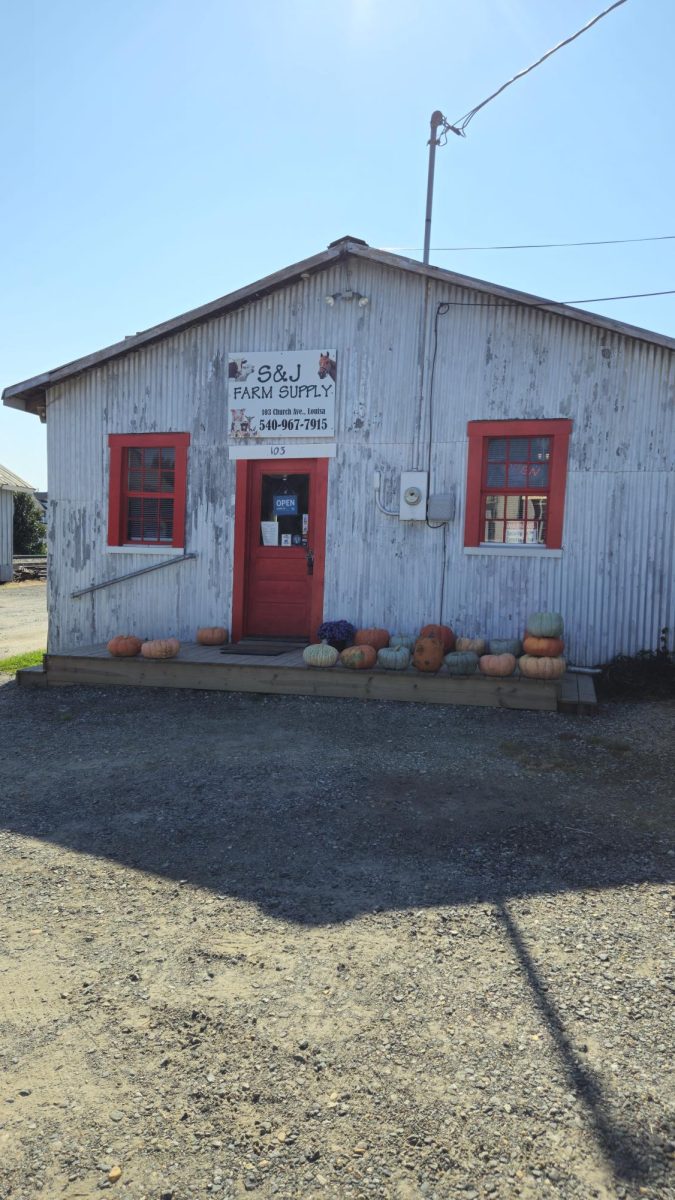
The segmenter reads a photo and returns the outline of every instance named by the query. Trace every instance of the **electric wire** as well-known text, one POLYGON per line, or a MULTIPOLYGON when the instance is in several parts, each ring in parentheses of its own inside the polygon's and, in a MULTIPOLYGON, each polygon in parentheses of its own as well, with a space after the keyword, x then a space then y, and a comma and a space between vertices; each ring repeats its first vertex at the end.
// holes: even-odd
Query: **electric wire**
POLYGON ((465 137, 467 127, 476 114, 510 86, 532 71, 558 51, 575 40, 606 16, 626 2, 626 0, 616 0, 611 5, 598 14, 577 31, 554 46, 528 67, 520 71, 479 104, 472 109, 456 122, 450 125, 445 119, 442 128, 442 136, 447 141, 447 132, 451 131, 457 135, 465 137))
POLYGON ((472 306, 477 307, 512 307, 517 305, 533 308, 544 308, 552 306, 576 305, 581 304, 615 301, 639 298, 675 295, 675 289, 661 291, 638 293, 614 296, 603 296, 590 298, 570 300, 545 300, 530 302, 524 300, 502 301, 449 301, 443 302, 456 307, 472 306))
MULTIPOLYGON (((430 247, 432 252, 486 251, 521 250, 616 245, 655 242, 667 240, 675 240, 675 234, 644 237, 596 240, 569 242, 559 242, 520 244, 470 245, 438 247, 430 247)), ((381 247, 385 252, 422 252, 424 247, 396 246, 381 247)))

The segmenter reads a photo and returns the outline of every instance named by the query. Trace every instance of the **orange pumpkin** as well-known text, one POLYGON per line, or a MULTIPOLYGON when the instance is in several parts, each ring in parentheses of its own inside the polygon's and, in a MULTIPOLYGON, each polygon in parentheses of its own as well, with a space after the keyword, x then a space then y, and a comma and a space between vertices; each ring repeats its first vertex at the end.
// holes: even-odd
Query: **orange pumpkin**
POLYGON ((215 646, 227 643, 228 639, 228 631, 223 627, 202 627, 197 630, 196 639, 198 644, 206 646, 215 646))
POLYGON ((456 640, 455 635, 451 628, 440 624, 430 624, 424 626, 420 632, 420 638, 432 637, 441 641, 444 654, 454 649, 456 640))
POLYGON ((557 679, 563 675, 566 669, 565 659, 561 657, 549 657, 526 654, 519 658, 519 664, 520 673, 526 677, 546 680, 557 679))
POLYGON ((363 670, 372 668, 376 665, 377 657, 377 650, 372 646, 364 644, 359 644, 347 648, 340 653, 340 661, 343 666, 352 669, 363 670))
POLYGON ((564 649, 564 640, 561 638, 543 637, 539 637, 532 635, 526 635, 523 640, 523 648, 525 655, 537 656, 554 657, 561 655, 564 649))
POLYGON ((132 635, 117 635, 107 643, 107 650, 112 656, 119 657, 132 657, 138 655, 141 649, 142 644, 142 640, 132 635))
POLYGON ((509 653, 495 655, 484 655, 479 658, 479 669, 482 674, 489 676, 504 677, 512 675, 515 670, 516 664, 515 656, 509 653))
POLYGON ((379 628, 367 628, 357 630, 354 637, 354 645, 363 645, 373 647, 376 651, 384 648, 388 646, 390 636, 387 630, 379 628))
POLYGON ((470 638, 458 637, 455 643, 455 651, 460 652, 471 651, 479 655, 485 654, 486 650, 486 640, 479 638, 470 638))
POLYGON ((151 659, 167 659, 177 655, 180 648, 180 642, 174 637, 163 639, 157 639, 144 642, 141 647, 141 655, 146 658, 151 659))
POLYGON ((414 667, 419 671, 429 673, 435 673, 443 666, 444 656, 444 649, 442 641, 438 638, 429 636, 420 636, 415 644, 412 661, 414 667))

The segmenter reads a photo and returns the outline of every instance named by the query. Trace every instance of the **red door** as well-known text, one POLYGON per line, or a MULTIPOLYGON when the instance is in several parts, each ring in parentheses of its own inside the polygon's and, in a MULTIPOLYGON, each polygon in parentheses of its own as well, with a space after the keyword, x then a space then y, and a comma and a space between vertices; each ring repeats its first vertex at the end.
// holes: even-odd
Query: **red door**
POLYGON ((323 618, 323 598, 327 476, 328 459, 301 459, 278 462, 267 460, 238 461, 237 479, 233 621, 233 640, 244 636, 292 637, 312 641, 323 618))

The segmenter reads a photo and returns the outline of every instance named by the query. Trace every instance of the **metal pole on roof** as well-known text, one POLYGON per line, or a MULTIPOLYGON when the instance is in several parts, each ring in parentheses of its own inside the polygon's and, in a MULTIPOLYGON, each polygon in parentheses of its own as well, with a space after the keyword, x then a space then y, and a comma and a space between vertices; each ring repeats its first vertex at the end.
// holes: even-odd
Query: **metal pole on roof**
POLYGON ((429 261, 431 231, 431 224, 436 146, 441 143, 437 133, 439 128, 449 128, 447 120, 440 111, 436 110, 432 114, 430 122, 431 135, 428 143, 429 149, 428 177, 424 241, 423 263, 428 265, 429 261))

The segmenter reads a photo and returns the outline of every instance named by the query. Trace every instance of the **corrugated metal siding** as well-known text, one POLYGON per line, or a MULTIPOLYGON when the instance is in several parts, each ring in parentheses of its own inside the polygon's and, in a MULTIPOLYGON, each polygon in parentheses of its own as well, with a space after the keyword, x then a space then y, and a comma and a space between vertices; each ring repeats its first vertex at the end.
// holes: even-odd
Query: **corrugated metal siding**
POLYGON ((565 613, 571 654, 585 664, 656 644, 661 626, 673 626, 673 416, 675 409, 675 356, 667 350, 529 308, 486 305, 481 295, 350 259, 298 284, 52 389, 48 396, 51 650, 101 640, 120 630, 191 637, 197 624, 230 621, 235 465, 228 460, 227 354, 231 351, 338 348, 337 457, 329 465, 325 615, 409 630, 441 616, 464 633, 507 634, 521 629, 528 610, 556 607, 565 613), (573 425, 562 557, 467 555, 462 552, 467 420, 571 416, 573 425), (74 601, 70 591, 149 563, 147 556, 106 553, 108 433, 186 430, 191 434, 186 545, 198 558, 74 601), (433 399, 432 491, 455 490, 458 514, 445 532, 400 522, 375 510, 372 471, 382 471, 384 504, 397 508, 400 470, 427 467, 430 369, 437 304, 452 301, 445 316, 439 316, 433 399), (367 308, 339 300, 329 307, 324 296, 350 288, 370 297, 367 308))
POLYGON ((13 570, 12 563, 13 531, 13 511, 14 493, 6 490, 0 490, 0 582, 6 582, 12 579, 13 570))

